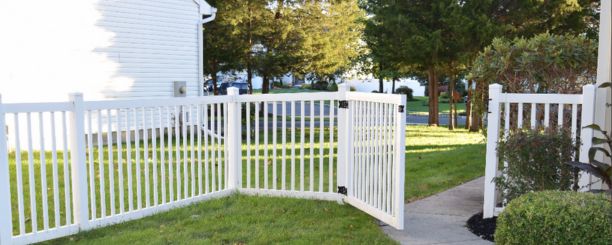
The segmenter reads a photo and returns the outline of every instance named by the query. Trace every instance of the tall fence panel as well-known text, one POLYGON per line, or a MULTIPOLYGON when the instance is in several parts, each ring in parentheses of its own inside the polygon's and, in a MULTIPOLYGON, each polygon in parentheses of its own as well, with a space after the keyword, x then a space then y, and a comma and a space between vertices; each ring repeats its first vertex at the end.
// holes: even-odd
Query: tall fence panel
MULTIPOLYGON (((489 86, 489 100, 487 124, 487 145, 484 198, 483 210, 485 218, 496 216, 502 211, 507 201, 504 197, 503 191, 496 187, 494 179, 502 174, 501 168, 509 166, 507 162, 499 163, 500 157, 497 150, 498 142, 513 129, 529 128, 533 129, 542 128, 562 128, 570 130, 573 139, 580 139, 579 160, 584 162, 588 161, 588 150, 591 146, 592 130, 584 127, 593 123, 594 113, 594 95, 595 89, 593 85, 584 85, 582 94, 528 94, 502 93, 502 85, 494 84, 489 86)), ((580 186, 587 186, 591 184, 591 176, 582 173, 579 183, 580 186)))
POLYGON ((339 93, 322 93, 295 94, 291 96, 281 95, 265 95, 243 96, 238 99, 244 116, 242 131, 245 161, 242 165, 244 174, 242 180, 241 192, 249 194, 263 194, 334 200, 341 200, 340 196, 336 195, 337 185, 336 179, 337 173, 338 111, 339 93))
POLYGON ((69 102, 0 104, 0 230, 0 244, 24 244, 44 241, 103 226, 135 219, 185 205, 238 192, 255 195, 266 195, 344 201, 399 229, 403 229, 404 154, 405 98, 398 95, 391 96, 347 92, 346 86, 340 86, 340 92, 326 93, 259 95, 239 95, 236 88, 228 88, 228 96, 134 100, 84 101, 82 94, 71 94, 69 102))

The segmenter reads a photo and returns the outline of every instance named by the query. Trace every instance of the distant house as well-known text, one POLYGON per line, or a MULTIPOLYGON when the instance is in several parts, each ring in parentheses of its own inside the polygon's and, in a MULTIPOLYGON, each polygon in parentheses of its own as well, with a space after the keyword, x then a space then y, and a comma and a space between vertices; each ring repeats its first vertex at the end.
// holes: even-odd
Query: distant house
POLYGON ((216 10, 203 0, 88 0, 42 1, 4 0, 0 4, 0 29, 2 33, 0 40, 0 91, 4 102, 66 101, 70 92, 83 92, 85 100, 110 99, 160 98, 176 96, 174 82, 185 83, 187 96, 202 96, 203 70, 203 24, 214 19, 216 10))

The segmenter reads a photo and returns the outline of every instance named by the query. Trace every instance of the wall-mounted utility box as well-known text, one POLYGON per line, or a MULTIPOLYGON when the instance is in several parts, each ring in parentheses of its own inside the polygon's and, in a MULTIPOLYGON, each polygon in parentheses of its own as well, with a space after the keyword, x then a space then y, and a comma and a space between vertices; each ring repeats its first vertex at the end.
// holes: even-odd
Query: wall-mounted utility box
POLYGON ((186 81, 174 81, 174 97, 186 97, 187 93, 186 81))

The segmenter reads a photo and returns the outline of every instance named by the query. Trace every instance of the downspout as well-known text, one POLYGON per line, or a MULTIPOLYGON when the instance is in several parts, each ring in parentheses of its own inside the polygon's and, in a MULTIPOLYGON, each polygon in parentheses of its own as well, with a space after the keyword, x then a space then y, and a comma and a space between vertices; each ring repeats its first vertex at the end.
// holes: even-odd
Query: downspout
POLYGON ((204 14, 203 13, 201 22, 199 24, 201 29, 199 35, 200 46, 202 47, 200 52, 201 54, 200 60, 201 64, 200 70, 201 69, 200 74, 198 90, 198 95, 203 97, 204 93, 203 91, 204 87, 204 81, 205 81, 203 76, 204 74, 204 44, 203 46, 204 40, 204 24, 208 23, 212 21, 216 18, 216 14, 217 10, 218 9, 210 7, 210 14, 204 14))

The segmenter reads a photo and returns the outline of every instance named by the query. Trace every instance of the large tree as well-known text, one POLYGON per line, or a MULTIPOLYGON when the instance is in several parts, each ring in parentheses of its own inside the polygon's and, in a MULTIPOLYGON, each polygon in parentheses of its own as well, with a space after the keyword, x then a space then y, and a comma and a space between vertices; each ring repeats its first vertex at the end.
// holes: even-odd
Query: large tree
POLYGON ((329 81, 334 79, 337 74, 342 71, 348 70, 362 53, 364 48, 361 42, 364 27, 363 22, 365 15, 364 11, 359 8, 356 0, 347 0, 333 1, 319 0, 317 1, 303 1, 296 10, 296 16, 297 26, 301 36, 299 52, 299 64, 295 71, 304 74, 309 73, 315 75, 317 79, 329 81))
POLYGON ((410 73, 426 73, 429 95, 429 125, 435 125, 439 124, 438 94, 439 86, 438 78, 440 74, 442 65, 455 57, 454 41, 450 38, 454 32, 452 23, 453 19, 448 17, 459 7, 459 2, 450 0, 439 0, 435 1, 425 0, 404 1, 382 0, 367 0, 364 4, 365 8, 371 15, 366 30, 366 34, 371 36, 365 40, 375 40, 370 47, 375 56, 382 59, 381 63, 393 68, 404 67, 415 69, 410 73))

